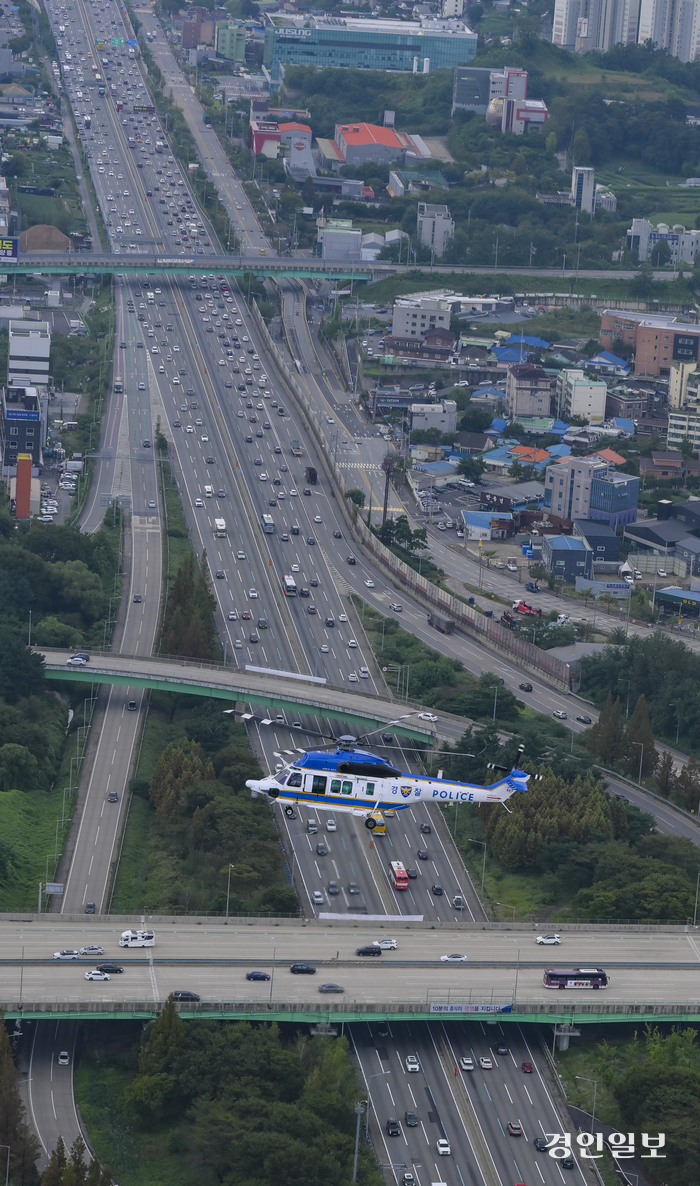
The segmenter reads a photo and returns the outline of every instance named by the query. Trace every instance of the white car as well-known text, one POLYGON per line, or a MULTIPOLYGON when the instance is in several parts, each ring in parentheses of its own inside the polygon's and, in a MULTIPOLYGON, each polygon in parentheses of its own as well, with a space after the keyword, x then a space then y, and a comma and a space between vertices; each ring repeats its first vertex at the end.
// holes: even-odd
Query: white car
POLYGON ((251 600, 256 599, 258 599, 258 593, 256 589, 252 587, 249 591, 249 597, 251 600))
POLYGON ((491 1058, 487 1056, 483 1056, 479 1058, 479 1062, 481 1069, 493 1069, 493 1064, 491 1058))
POLYGON ((373 942, 373 946, 377 946, 383 950, 397 950, 397 940, 392 938, 384 938, 386 939, 376 940, 373 942))
POLYGON ((459 1064, 462 1071, 469 1072, 474 1070, 474 1062, 472 1058, 468 1056, 464 1056, 459 1059, 459 1064))
POLYGON ((80 953, 76 950, 66 949, 58 952, 54 952, 53 958, 56 960, 78 960, 80 953))
POLYGON ((364 583, 367 588, 374 588, 375 586, 374 582, 370 579, 366 579, 364 583))
POLYGON ((544 935, 538 935, 535 942, 539 945, 557 945, 561 943, 561 939, 559 934, 548 934, 544 935))
POLYGON ((203 507, 203 500, 200 498, 196 498, 194 504, 195 507, 203 507))
POLYGON ((454 953, 441 956, 441 962, 460 962, 458 963, 468 962, 468 957, 461 954, 454 953))
POLYGON ((91 944, 80 948, 80 955, 97 955, 101 956, 104 954, 104 950, 102 946, 95 944, 91 944))
POLYGON ((317 515, 314 518, 314 522, 318 524, 322 523, 322 519, 321 516, 317 515))
POLYGON ((110 977, 107 973, 103 972, 98 969, 93 969, 85 973, 85 979, 89 981, 109 981, 110 977))
POLYGON ((348 621, 347 615, 343 613, 342 612, 339 616, 339 621, 345 623, 348 621))
POLYGON ((329 653, 329 648, 328 644, 322 644, 320 648, 321 653, 325 654, 329 653))
POLYGON ((416 1055, 408 1055, 405 1060, 405 1064, 407 1072, 411 1073, 420 1071, 420 1064, 416 1055))
POLYGON ((356 673, 357 672, 351 672, 348 676, 349 683, 350 682, 358 682, 358 677, 356 673))
POLYGON ((438 1155, 446 1156, 447 1155, 451 1155, 451 1149, 449 1141, 446 1139, 442 1138, 437 1140, 436 1144, 436 1148, 438 1155))
POLYGON ((298 496, 298 491, 296 490, 297 489, 292 487, 290 490, 290 496, 294 497, 298 496))
POLYGON ((77 667, 86 665, 86 659, 76 655, 71 657, 66 661, 66 665, 77 667))
POLYGON ((418 719, 428 721, 433 723, 438 721, 437 715, 430 713, 418 713, 418 719))
POLYGON ((350 639, 347 644, 348 648, 352 649, 357 648, 357 643, 355 639, 350 639))
POLYGON ((68 1051, 61 1051, 58 1056, 57 1062, 59 1066, 68 1066, 70 1063, 70 1057, 68 1051))
POLYGON ((299 573, 301 567, 297 564, 292 564, 291 568, 291 572, 294 573, 299 573))

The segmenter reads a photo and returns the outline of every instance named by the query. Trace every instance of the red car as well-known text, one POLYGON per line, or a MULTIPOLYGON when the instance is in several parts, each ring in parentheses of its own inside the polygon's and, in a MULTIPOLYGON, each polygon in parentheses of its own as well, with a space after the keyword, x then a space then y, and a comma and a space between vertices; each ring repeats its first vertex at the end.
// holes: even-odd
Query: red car
POLYGON ((522 1064, 522 1071, 529 1074, 533 1073, 533 1068, 532 1064, 528 1061, 524 1061, 522 1064))
POLYGON ((304 488, 302 493, 306 496, 310 496, 311 492, 310 488, 304 488))
POLYGON ((250 611, 246 610, 244 610, 241 615, 241 618, 245 620, 249 620, 251 619, 251 615, 250 611))

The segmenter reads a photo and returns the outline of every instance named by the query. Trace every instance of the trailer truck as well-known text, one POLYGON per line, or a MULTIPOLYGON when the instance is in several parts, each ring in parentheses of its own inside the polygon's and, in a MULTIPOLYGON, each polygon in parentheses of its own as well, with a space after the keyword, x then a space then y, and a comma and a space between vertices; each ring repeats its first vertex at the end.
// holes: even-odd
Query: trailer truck
POLYGON ((317 482, 317 470, 312 466, 307 466, 305 469, 305 477, 309 484, 310 485, 315 485, 317 482))
POLYGON ((427 619, 429 624, 442 633, 449 635, 454 632, 455 624, 454 619, 436 611, 431 611, 428 615, 427 619))

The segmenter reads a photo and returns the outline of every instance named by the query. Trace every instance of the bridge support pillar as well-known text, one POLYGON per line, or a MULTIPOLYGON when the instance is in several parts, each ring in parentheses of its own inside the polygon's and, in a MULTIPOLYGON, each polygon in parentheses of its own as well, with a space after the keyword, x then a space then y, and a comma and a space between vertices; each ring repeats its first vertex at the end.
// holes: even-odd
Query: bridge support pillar
POLYGON ((578 1028, 571 1024, 561 1024, 554 1027, 554 1035, 557 1049, 561 1051, 569 1050, 570 1038, 580 1036, 581 1032, 578 1028))

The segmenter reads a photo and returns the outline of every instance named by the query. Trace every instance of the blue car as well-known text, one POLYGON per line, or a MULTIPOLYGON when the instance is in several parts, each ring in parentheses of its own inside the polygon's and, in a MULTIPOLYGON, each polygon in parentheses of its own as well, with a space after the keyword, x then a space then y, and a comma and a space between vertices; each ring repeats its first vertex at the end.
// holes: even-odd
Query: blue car
POLYGON ((246 974, 246 979, 249 981, 270 981, 270 975, 262 971, 251 971, 246 974))

